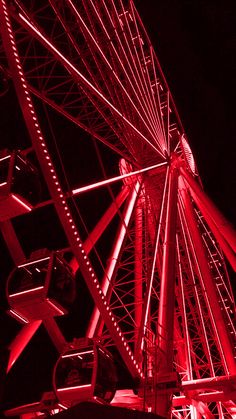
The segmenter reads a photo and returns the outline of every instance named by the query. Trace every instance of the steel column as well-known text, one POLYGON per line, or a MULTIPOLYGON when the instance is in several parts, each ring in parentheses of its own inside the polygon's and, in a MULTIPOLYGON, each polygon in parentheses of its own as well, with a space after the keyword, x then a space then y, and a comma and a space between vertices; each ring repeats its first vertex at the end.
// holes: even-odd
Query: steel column
MULTIPOLYGON (((158 320, 157 337, 158 353, 159 359, 157 359, 157 386, 162 376, 170 374, 173 370, 173 349, 175 301, 176 255, 176 232, 177 210, 177 198, 178 176, 178 170, 174 159, 171 164, 169 176, 168 198, 166 212, 166 218, 165 235, 163 249, 163 262, 161 280, 160 300, 158 320)), ((157 413, 164 417, 167 417, 171 404, 171 395, 167 389, 157 389, 157 393, 156 407, 157 413)))
MULTIPOLYGON (((88 255, 105 230, 116 214, 120 207, 123 203, 127 197, 129 192, 129 187, 124 186, 114 201, 105 212, 87 238, 84 242, 84 249, 88 255)), ((76 272, 79 267, 79 265, 77 260, 74 256, 70 262, 70 265, 74 273, 76 272)))
MULTIPOLYGON (((185 301, 184 290, 183 276, 182 269, 180 254, 179 242, 178 241, 178 236, 176 236, 177 248, 178 262, 179 278, 180 282, 179 287, 180 296, 181 296, 180 300, 180 304, 182 312, 183 332, 184 348, 182 349, 183 355, 182 353, 182 358, 185 363, 186 367, 186 373, 187 379, 192 379, 192 370, 191 355, 190 338, 187 323, 187 317, 185 301)), ((180 352, 181 354, 181 351, 177 351, 180 352)))
POLYGON ((30 340, 38 329, 42 322, 41 320, 37 320, 24 326, 16 337, 11 343, 9 346, 10 354, 8 363, 7 372, 9 372, 12 367, 27 345, 30 340))
POLYGON ((140 198, 136 209, 135 220, 135 259, 134 276, 135 290, 134 288, 135 294, 135 328, 136 326, 135 333, 135 351, 137 346, 138 334, 139 328, 141 324, 142 312, 142 285, 143 287, 142 280, 142 264, 143 266, 142 259, 142 247, 143 225, 143 219, 142 221, 143 214, 142 201, 141 203, 142 198, 140 198))
POLYGON ((201 199, 199 199, 198 195, 194 192, 192 188, 190 188, 190 192, 199 209, 204 217, 209 227, 214 235, 220 246, 225 256, 231 265, 234 271, 236 272, 236 258, 235 253, 232 249, 232 248, 221 233, 221 231, 215 223, 211 215, 206 209, 201 199))
POLYGON ((236 253, 236 233, 232 226, 226 219, 205 193, 193 177, 187 171, 184 167, 180 167, 180 171, 183 176, 186 180, 195 196, 197 195, 198 201, 201 205, 200 210, 204 210, 204 216, 205 216, 210 217, 215 224, 217 229, 219 229, 221 234, 224 238, 229 244, 236 253), (208 212, 208 216, 207 215, 208 212))
MULTIPOLYGON (((136 356, 140 358, 141 350, 143 350, 144 343, 144 339, 146 334, 147 324, 150 311, 150 304, 153 285, 154 273, 157 266, 157 258, 158 250, 160 243, 161 230, 164 223, 165 215, 164 211, 165 205, 167 201, 168 188, 169 170, 168 166, 166 173, 165 183, 163 191, 161 206, 160 214, 157 228, 156 237, 152 237, 155 244, 152 264, 150 276, 147 279, 146 291, 143 302, 142 316, 141 321, 139 328, 138 338, 136 350, 136 356)), ((153 230, 153 236, 155 233, 153 230)))
POLYGON ((227 327, 221 312, 216 291, 216 287, 213 280, 208 264, 201 237, 196 222, 191 201, 183 182, 183 180, 179 189, 182 197, 189 228, 191 234, 197 260, 198 266, 200 270, 205 289, 213 319, 213 327, 215 330, 217 339, 216 340, 222 359, 222 363, 226 366, 227 370, 226 373, 232 374, 236 374, 236 366, 232 346, 227 331, 227 327))
MULTIPOLYGON (((127 204, 123 218, 121 221, 120 226, 111 256, 109 259, 109 263, 103 278, 101 288, 104 294, 107 295, 110 286, 112 282, 112 279, 116 271, 119 258, 123 243, 127 233, 127 229, 132 215, 137 198, 139 194, 141 185, 137 182, 132 191, 127 204)), ((99 321, 100 315, 99 308, 95 307, 91 317, 87 331, 86 336, 91 337, 95 336, 96 329, 99 321)), ((109 302, 109 295, 108 300, 109 302)), ((101 333, 101 326, 100 331, 101 333)))

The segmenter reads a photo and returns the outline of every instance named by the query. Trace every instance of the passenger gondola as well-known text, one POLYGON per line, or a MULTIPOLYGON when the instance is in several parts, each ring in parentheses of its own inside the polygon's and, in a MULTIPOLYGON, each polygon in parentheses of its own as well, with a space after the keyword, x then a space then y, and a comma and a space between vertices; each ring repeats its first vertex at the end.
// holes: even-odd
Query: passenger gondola
POLYGON ((64 315, 75 297, 75 280, 70 268, 61 255, 55 252, 50 252, 47 256, 38 257, 16 267, 11 273, 7 281, 7 296, 10 308, 10 314, 22 322, 29 322, 35 320, 44 319, 55 316, 64 315))
POLYGON ((0 152, 0 221, 4 221, 25 213, 29 212, 39 200, 40 192, 40 184, 38 171, 20 152, 16 151, 10 152, 6 150, 0 152))
POLYGON ((68 403, 72 405, 82 401, 95 400, 106 403, 109 403, 115 395, 117 379, 116 372, 112 355, 104 348, 99 344, 94 341, 87 339, 81 343, 80 341, 64 352, 59 358, 54 370, 53 384, 55 393, 58 399, 62 403, 68 403))

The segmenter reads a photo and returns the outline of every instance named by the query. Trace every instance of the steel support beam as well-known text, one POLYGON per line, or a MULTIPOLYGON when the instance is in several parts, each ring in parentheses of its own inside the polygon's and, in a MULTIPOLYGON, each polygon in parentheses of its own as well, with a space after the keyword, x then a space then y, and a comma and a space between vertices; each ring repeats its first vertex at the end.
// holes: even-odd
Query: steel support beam
POLYGON ((213 329, 215 332, 216 342, 221 355, 222 365, 224 365, 226 370, 225 373, 234 374, 236 373, 236 367, 233 350, 227 331, 227 328, 220 308, 215 284, 212 277, 209 267, 201 236, 197 224, 190 197, 182 179, 179 189, 184 206, 189 229, 191 235, 197 261, 198 267, 200 271, 203 283, 203 287, 205 288, 205 297, 208 303, 211 316, 213 329))
POLYGON ((218 230, 218 236, 219 232, 236 253, 236 232, 231 225, 210 199, 205 193, 200 186, 193 177, 184 167, 180 167, 180 172, 186 180, 191 189, 191 193, 193 193, 195 198, 197 198, 197 201, 201 206, 200 210, 202 211, 205 218, 209 219, 211 218, 213 223, 215 224, 215 228, 213 227, 215 231, 218 230))
POLYGON ((12 342, 11 342, 9 346, 10 354, 8 363, 7 372, 9 372, 12 367, 27 345, 35 333, 38 329, 42 322, 41 320, 37 320, 24 326, 23 327, 19 333, 12 342))
POLYGON ((150 306, 151 296, 153 288, 153 283, 155 270, 157 267, 157 259, 158 251, 160 243, 161 230, 164 224, 165 220, 165 215, 164 211, 165 205, 167 201, 168 188, 169 170, 168 166, 166 173, 165 183, 164 185, 162 197, 160 214, 157 228, 157 232, 155 232, 156 226, 151 228, 149 227, 149 233, 154 243, 154 252, 150 276, 147 279, 146 290, 143 301, 142 316, 141 321, 139 325, 138 337, 136 348, 136 357, 141 359, 141 352, 144 346, 144 338, 145 338, 150 311, 150 306), (156 237, 153 236, 156 235, 156 237))
MULTIPOLYGON (((92 249, 114 217, 121 206, 127 197, 129 193, 129 186, 124 186, 121 191, 116 198, 105 212, 87 238, 84 242, 84 249, 88 255, 92 249)), ((79 267, 78 260, 74 256, 70 263, 70 265, 74 273, 76 272, 79 267)))
MULTIPOLYGON (((108 302, 109 300, 109 294, 108 290, 113 282, 112 280, 117 270, 118 264, 119 259, 120 261, 120 254, 123 244, 124 240, 126 236, 128 227, 141 186, 139 182, 137 182, 132 191, 129 199, 122 219, 120 225, 116 238, 113 250, 109 259, 109 263, 103 278, 101 287, 104 295, 108 295, 108 302)), ((86 336, 90 337, 94 337, 98 324, 100 316, 100 313, 97 307, 95 307, 91 317, 87 331, 86 336)), ((100 335, 102 327, 100 324, 98 333, 100 335)))
POLYGON ((143 285, 142 281, 143 279, 143 273, 142 269, 143 265, 142 257, 143 257, 142 253, 143 245, 143 217, 142 198, 140 198, 136 208, 135 215, 135 255, 134 278, 134 282, 135 304, 135 352, 137 348, 138 334, 139 328, 141 324, 143 295, 142 291, 143 285))
POLYGON ((198 207, 205 219, 208 225, 220 246, 225 256, 231 265, 234 271, 236 272, 236 258, 235 253, 230 245, 222 234, 220 229, 215 223, 209 212, 206 209, 201 199, 199 199, 198 195, 194 192, 192 188, 190 187, 189 189, 192 196, 198 207))
MULTIPOLYGON (((170 167, 168 191, 168 198, 166 212, 166 216, 165 235, 163 249, 163 262, 161 280, 161 284, 157 336, 157 343, 158 347, 157 356, 157 383, 163 379, 161 377, 169 375, 173 370, 173 347, 174 331, 175 299, 176 261, 176 233, 177 209, 178 170, 176 166, 176 161, 174 157, 170 167)), ((166 389, 158 389, 157 387, 156 413, 164 417, 167 417, 171 404, 171 393, 166 389)))

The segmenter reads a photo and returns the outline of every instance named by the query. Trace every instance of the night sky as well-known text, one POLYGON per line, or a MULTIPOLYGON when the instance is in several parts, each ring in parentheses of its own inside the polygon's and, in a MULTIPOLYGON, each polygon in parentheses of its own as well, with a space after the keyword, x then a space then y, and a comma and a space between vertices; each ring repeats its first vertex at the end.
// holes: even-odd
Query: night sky
MULTIPOLYGON (((236 73, 236 25, 235 0, 136 0, 135 3, 155 49, 173 96, 195 158, 205 190, 228 219, 236 226, 236 128, 235 113, 236 73)), ((4 133, 4 142, 10 141, 7 126, 11 121, 10 115, 5 115, 5 122, 1 126, 4 133)), ((10 103, 13 97, 1 98, 0 107, 4 106, 4 100, 10 103)), ((30 345, 24 356, 26 360, 31 350, 30 345)), ((30 369, 26 367, 26 375, 31 374, 30 369)), ((39 364, 35 363, 35 369, 40 368, 39 364)))

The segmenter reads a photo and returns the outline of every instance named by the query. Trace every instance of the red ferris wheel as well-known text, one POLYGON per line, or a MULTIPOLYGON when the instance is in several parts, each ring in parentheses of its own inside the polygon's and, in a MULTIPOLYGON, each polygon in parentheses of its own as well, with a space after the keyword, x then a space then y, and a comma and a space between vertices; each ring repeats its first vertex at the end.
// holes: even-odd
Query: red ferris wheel
POLYGON ((27 130, 17 144, 16 150, 2 150, 0 158, 0 210, 1 230, 10 259, 6 285, 9 315, 22 326, 8 346, 7 373, 12 374, 26 347, 38 329, 45 327, 58 355, 52 375, 51 391, 42 395, 41 401, 12 407, 5 410, 6 415, 36 415, 46 411, 50 414, 63 410, 83 401, 91 400, 155 413, 163 417, 235 417, 235 403, 235 305, 225 260, 236 270, 236 237, 234 231, 204 192, 193 156, 169 89, 150 41, 132 0, 116 0, 14 1, 0 0, 0 22, 2 38, 1 65, 12 80, 27 130), (84 305, 85 294, 78 291, 77 284, 83 280, 93 301, 93 308, 81 314, 82 320, 75 316, 69 326, 63 319, 70 315, 71 307, 84 305), (128 391, 115 368, 118 358, 132 384, 128 391), (77 330, 82 323, 83 337, 77 330), (67 326, 73 338, 67 338, 67 326))

